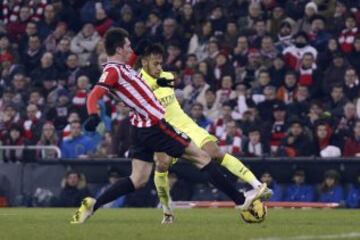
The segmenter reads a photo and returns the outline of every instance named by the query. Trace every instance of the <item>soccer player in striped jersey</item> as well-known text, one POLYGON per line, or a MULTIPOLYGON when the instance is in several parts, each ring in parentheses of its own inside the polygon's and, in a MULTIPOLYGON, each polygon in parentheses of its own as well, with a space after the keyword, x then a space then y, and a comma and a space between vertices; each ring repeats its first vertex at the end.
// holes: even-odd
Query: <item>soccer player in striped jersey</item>
POLYGON ((199 169, 207 174, 213 185, 226 194, 229 198, 233 200, 240 210, 248 209, 255 200, 261 197, 266 188, 266 184, 262 184, 259 188, 249 191, 244 194, 237 191, 231 183, 221 172, 218 165, 212 160, 208 154, 197 147, 193 141, 185 134, 176 130, 168 123, 164 119, 165 109, 159 102, 152 91, 139 75, 131 66, 126 64, 129 60, 132 53, 131 43, 127 32, 120 28, 112 28, 105 35, 105 50, 108 56, 108 62, 104 64, 104 69, 99 81, 90 93, 87 99, 87 108, 89 116, 84 125, 86 131, 94 131, 101 120, 97 112, 97 102, 106 94, 110 94, 122 101, 132 110, 131 119, 131 137, 133 144, 130 154, 132 161, 132 172, 130 176, 120 179, 97 198, 88 197, 83 200, 81 206, 75 213, 72 219, 71 223, 77 224, 85 222, 95 211, 103 205, 116 199, 121 196, 132 192, 144 186, 152 173, 154 152, 163 152, 172 157, 188 159, 192 161, 199 169))
MULTIPOLYGON (((209 154, 211 158, 217 161, 237 177, 251 185, 255 190, 262 185, 253 173, 237 158, 230 154, 221 152, 218 146, 216 137, 210 134, 204 129, 200 127, 184 112, 176 98, 174 88, 174 78, 173 74, 162 70, 164 51, 161 45, 157 44, 152 44, 147 47, 141 57, 141 62, 142 68, 140 72, 141 76, 146 82, 154 93, 156 97, 165 108, 165 120, 177 129, 186 134, 192 139, 197 146, 209 154)), ((168 170, 174 160, 164 153, 156 153, 156 167, 154 177, 154 181, 159 198, 163 208, 163 218, 162 223, 172 223, 174 219, 174 214, 171 205, 171 199, 168 178, 168 170)), ((263 193, 262 198, 268 198, 272 195, 272 191, 268 188, 263 193)))

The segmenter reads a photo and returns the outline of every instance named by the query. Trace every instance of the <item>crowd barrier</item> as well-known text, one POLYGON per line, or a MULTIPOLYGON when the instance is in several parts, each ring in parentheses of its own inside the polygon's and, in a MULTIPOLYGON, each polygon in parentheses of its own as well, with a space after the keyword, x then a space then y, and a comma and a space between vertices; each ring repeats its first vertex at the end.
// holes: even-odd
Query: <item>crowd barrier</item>
MULTIPOLYGON (((93 159, 89 160, 71 159, 61 159, 41 161, 30 163, 0 163, 0 195, 6 195, 10 205, 17 205, 24 202, 24 198, 26 198, 33 195, 37 188, 43 188, 52 191, 55 195, 59 193, 62 180, 68 170, 73 169, 80 171, 86 176, 89 189, 95 189, 104 184, 107 180, 107 172, 111 167, 115 167, 121 170, 122 174, 126 175, 131 172, 131 160, 123 158, 115 159, 93 159)), ((343 184, 349 183, 353 181, 355 176, 360 170, 360 158, 334 158, 330 159, 316 158, 242 158, 243 162, 258 176, 265 171, 270 171, 275 179, 280 183, 290 183, 292 180, 292 175, 295 170, 300 168, 304 170, 306 174, 308 183, 314 184, 322 182, 324 172, 329 169, 333 169, 338 170, 341 176, 341 180, 343 184)), ((171 168, 179 177, 195 183, 207 181, 205 176, 192 165, 184 161, 180 161, 171 168)))

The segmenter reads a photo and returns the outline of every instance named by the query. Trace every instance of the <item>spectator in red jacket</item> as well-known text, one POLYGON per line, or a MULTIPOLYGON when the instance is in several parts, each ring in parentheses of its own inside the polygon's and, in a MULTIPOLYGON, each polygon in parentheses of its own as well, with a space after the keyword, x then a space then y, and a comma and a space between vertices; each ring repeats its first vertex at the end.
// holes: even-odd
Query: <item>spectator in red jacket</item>
POLYGON ((352 157, 354 156, 359 157, 360 155, 360 121, 357 121, 354 128, 354 136, 348 139, 345 144, 344 151, 344 156, 352 157))
POLYGON ((346 17, 345 24, 346 27, 345 28, 341 33, 338 40, 340 44, 342 52, 348 53, 352 52, 353 48, 353 44, 355 39, 355 37, 359 31, 356 25, 356 21, 354 16, 350 15, 346 17))

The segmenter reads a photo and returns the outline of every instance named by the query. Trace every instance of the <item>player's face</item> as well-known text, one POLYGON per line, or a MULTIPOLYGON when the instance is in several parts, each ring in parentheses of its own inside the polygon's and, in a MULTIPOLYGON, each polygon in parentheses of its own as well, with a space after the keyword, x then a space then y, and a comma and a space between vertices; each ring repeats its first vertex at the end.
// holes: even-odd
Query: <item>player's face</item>
POLYGON ((125 61, 127 62, 133 52, 133 51, 131 47, 131 43, 129 39, 127 38, 125 38, 125 42, 123 48, 121 48, 121 53, 119 54, 123 55, 125 61))
POLYGON ((160 77, 160 75, 163 69, 162 70, 163 62, 163 57, 159 54, 153 55, 155 54, 151 54, 150 56, 145 59, 144 64, 144 68, 147 73, 149 73, 149 75, 156 78, 160 77))

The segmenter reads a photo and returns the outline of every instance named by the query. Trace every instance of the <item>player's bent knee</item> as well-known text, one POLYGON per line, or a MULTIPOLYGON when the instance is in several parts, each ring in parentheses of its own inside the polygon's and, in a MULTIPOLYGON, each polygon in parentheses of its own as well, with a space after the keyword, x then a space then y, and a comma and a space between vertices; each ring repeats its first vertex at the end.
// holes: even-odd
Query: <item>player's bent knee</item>
POLYGON ((149 179, 149 176, 144 174, 132 174, 130 177, 130 178, 132 181, 135 188, 136 189, 137 189, 141 188, 145 186, 149 179))

